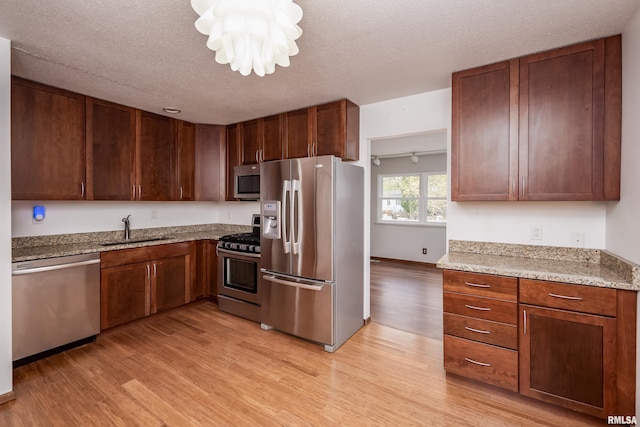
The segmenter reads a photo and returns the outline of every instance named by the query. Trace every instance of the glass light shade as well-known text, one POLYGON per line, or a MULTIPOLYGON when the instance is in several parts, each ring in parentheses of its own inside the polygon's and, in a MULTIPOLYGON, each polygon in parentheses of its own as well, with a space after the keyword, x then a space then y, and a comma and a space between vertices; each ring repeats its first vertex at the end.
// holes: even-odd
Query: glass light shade
POLYGON ((200 17, 195 22, 196 30, 209 36, 206 46, 216 52, 215 61, 221 64, 229 64, 233 71, 238 71, 246 77, 253 70, 259 76, 274 73, 276 64, 285 67, 290 65, 289 57, 297 54, 299 50, 295 41, 301 36, 302 30, 297 24, 302 18, 302 9, 291 0, 191 0, 192 7, 200 17))

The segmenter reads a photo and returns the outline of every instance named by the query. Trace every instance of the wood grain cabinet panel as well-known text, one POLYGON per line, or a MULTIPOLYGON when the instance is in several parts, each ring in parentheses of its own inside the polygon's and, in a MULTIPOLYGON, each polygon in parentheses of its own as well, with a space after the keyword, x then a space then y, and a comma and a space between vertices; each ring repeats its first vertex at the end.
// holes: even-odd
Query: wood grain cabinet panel
POLYGON ((190 256, 176 256, 152 261, 152 271, 151 312, 155 313, 163 311, 183 305, 190 301, 190 294, 192 285, 190 271, 190 256))
POLYGON ((179 120, 178 125, 177 152, 177 200, 191 201, 195 200, 195 177, 196 159, 195 124, 179 120))
POLYGON ((315 125, 316 129, 314 154, 318 156, 327 155, 333 155, 344 160, 358 160, 359 156, 359 107, 349 100, 344 99, 342 100, 320 105, 315 108, 316 116, 316 121, 315 125))
POLYGON ((452 74, 452 200, 619 200, 620 181, 621 77, 621 36, 613 36, 452 74))
POLYGON ((518 333, 516 324, 508 324, 491 321, 448 313, 444 313, 443 318, 443 324, 444 334, 455 336, 507 348, 514 350, 518 350, 518 333))
POLYGON ((149 263, 143 262, 111 267, 101 269, 101 330, 106 329, 150 315, 150 295, 151 277, 149 263))
POLYGON ((191 292, 194 286, 192 272, 194 267, 192 263, 195 242, 184 242, 104 252, 101 255, 101 329, 105 329, 191 302, 191 292))
POLYGON ((220 274, 219 263, 219 259, 217 254, 216 249, 218 243, 217 239, 209 241, 208 256, 208 263, 209 285, 208 289, 209 297, 216 301, 217 301, 218 285, 221 279, 220 274))
POLYGON ((313 142, 312 135, 314 131, 313 126, 313 117, 310 107, 285 113, 284 124, 285 129, 284 142, 284 159, 307 157, 312 155, 311 151, 313 142))
POLYGON ((283 114, 277 114, 261 119, 261 129, 262 133, 261 138, 261 161, 268 161, 279 160, 283 158, 282 154, 283 150, 283 114))
POLYGON ((443 308, 444 312, 481 319, 511 324, 517 324, 517 303, 515 302, 455 293, 445 291, 443 294, 443 308))
POLYGON ((176 158, 175 151, 177 124, 176 120, 166 117, 138 110, 138 129, 139 135, 137 163, 138 172, 138 199, 148 201, 167 201, 176 199, 176 158))
POLYGON ((87 157, 87 200, 130 200, 134 198, 135 184, 135 130, 136 124, 135 109, 93 98, 86 97, 86 135, 87 157))
POLYGON ((492 65, 454 73, 452 79, 452 200, 517 200, 518 158, 517 122, 518 103, 517 87, 518 75, 518 60, 511 60, 492 65))
POLYGON ((200 201, 224 201, 226 197, 226 163, 227 165, 226 152, 225 127, 220 125, 205 125, 197 124, 195 127, 195 200, 200 201))
POLYGON ((517 301, 518 293, 518 279, 510 277, 498 276, 493 275, 444 270, 443 275, 443 287, 444 291, 460 293, 511 301, 517 301))
POLYGON ((209 277, 209 247, 210 245, 208 240, 200 240, 194 243, 194 257, 192 261, 195 260, 195 265, 192 269, 195 275, 191 292, 191 301, 195 301, 197 299, 208 297, 209 277))
POLYGON ((240 139, 241 133, 241 124, 234 124, 226 127, 226 162, 227 166, 226 173, 227 171, 226 190, 226 200, 230 201, 235 200, 234 195, 234 167, 241 164, 241 143, 240 139))
POLYGON ((520 393, 532 397, 600 417, 615 413, 616 364, 616 319, 614 318, 532 306, 520 304, 520 312, 524 322, 520 330, 520 393))
POLYGON ((11 128, 12 198, 18 200, 81 200, 86 198, 85 107, 85 96, 13 77, 11 88, 11 128))
POLYGON ((261 147, 259 133, 259 122, 258 118, 253 120, 247 121, 238 125, 241 130, 241 164, 245 165, 250 164, 256 164, 260 162, 260 151, 261 147))
POLYGON ((617 290, 613 289, 576 285, 562 283, 525 279, 520 279, 520 302, 535 305, 572 311, 611 316, 616 317, 617 294, 617 290))
POLYGON ((449 372, 490 384, 516 392, 518 391, 518 352, 503 348, 451 336, 444 335, 444 367, 449 372))

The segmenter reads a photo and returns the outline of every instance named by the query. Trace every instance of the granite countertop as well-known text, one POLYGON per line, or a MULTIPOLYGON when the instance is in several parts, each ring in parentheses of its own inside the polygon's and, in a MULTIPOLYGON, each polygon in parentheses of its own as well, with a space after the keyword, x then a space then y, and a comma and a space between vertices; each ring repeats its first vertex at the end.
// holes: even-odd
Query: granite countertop
POLYGON ((117 243, 123 241, 123 231, 114 231, 58 235, 25 237, 12 239, 12 262, 30 261, 40 259, 101 252, 164 244, 168 244, 199 240, 217 240, 224 235, 251 231, 251 226, 222 224, 205 224, 188 226, 141 229, 135 229, 131 231, 130 240, 134 241, 144 239, 159 239, 151 241, 134 242, 104 246, 105 243, 117 243))
POLYGON ((524 245, 459 241, 450 240, 449 251, 436 263, 439 268, 462 271, 568 283, 583 285, 640 291, 640 267, 609 252, 602 250, 574 248, 565 248, 524 245))

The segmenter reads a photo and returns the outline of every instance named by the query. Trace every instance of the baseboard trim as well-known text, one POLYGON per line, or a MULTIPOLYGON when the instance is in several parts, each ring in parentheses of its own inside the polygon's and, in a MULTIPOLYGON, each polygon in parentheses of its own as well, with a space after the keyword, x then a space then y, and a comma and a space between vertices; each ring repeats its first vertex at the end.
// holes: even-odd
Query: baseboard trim
POLYGON ((372 320, 371 316, 369 316, 369 317, 363 320, 364 321, 364 325, 366 325, 370 324, 372 320))
POLYGON ((437 265, 434 263, 423 262, 407 260, 395 259, 391 258, 377 257, 372 256, 370 260, 381 261, 387 261, 394 262, 403 263, 428 267, 437 268, 437 265))
POLYGON ((13 390, 9 392, 1 395, 0 396, 0 405, 7 403, 16 399, 15 393, 13 390))

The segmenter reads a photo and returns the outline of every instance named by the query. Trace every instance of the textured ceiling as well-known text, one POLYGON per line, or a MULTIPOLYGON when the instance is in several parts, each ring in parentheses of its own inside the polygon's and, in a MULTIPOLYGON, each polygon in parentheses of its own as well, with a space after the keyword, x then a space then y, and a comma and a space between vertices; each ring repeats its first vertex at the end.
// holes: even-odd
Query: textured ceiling
POLYGON ((178 117, 192 122, 226 124, 326 102, 345 97, 361 105, 448 87, 451 72, 589 39, 620 33, 640 3, 636 0, 329 0, 296 0, 305 12, 300 25, 304 32, 298 42, 300 53, 292 58, 290 68, 277 68, 273 75, 245 77, 214 61, 214 53, 205 47, 206 37, 195 30, 196 15, 188 1, 164 0, 149 1, 117 0, 96 2, 83 0, 2 0, 0 7, 0 36, 12 40, 12 70, 15 75, 161 114, 162 106, 172 106, 183 110, 178 117))

